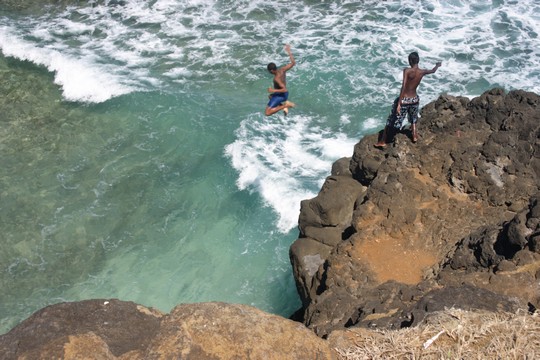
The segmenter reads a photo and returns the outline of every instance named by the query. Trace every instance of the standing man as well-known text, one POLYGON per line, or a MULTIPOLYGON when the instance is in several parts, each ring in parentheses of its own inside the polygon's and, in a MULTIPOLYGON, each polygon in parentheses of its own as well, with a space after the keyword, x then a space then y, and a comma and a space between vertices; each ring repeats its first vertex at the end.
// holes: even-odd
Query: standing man
POLYGON ((411 52, 408 57, 410 67, 403 70, 403 80, 400 95, 394 102, 391 113, 387 120, 386 125, 381 138, 374 146, 380 148, 385 148, 387 139, 389 132, 391 136, 401 129, 403 121, 407 115, 409 121, 412 125, 412 140, 414 144, 418 140, 417 127, 419 104, 419 99, 416 90, 424 75, 435 73, 441 65, 441 62, 437 62, 434 68, 430 70, 419 69, 419 56, 417 52, 411 52))
POLYGON ((274 75, 273 82, 273 87, 268 87, 268 92, 270 93, 268 105, 265 110, 265 115, 269 116, 281 110, 283 110, 286 116, 288 113, 288 109, 295 106, 294 103, 287 101, 288 97, 288 91, 286 87, 286 72, 296 64, 290 48, 290 44, 285 44, 285 50, 288 54, 290 59, 290 63, 278 69, 274 62, 267 64, 267 68, 270 73, 274 75))

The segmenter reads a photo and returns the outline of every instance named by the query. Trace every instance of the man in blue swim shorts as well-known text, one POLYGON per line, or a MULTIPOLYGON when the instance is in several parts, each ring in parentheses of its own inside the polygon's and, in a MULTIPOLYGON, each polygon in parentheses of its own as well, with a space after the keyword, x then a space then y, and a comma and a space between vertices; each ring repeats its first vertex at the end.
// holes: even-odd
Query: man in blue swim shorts
POLYGON ((441 65, 441 62, 437 62, 434 68, 430 70, 419 69, 419 56, 417 52, 411 52, 408 58, 410 67, 403 70, 403 80, 400 95, 394 102, 391 113, 387 120, 386 125, 381 138, 379 142, 374 145, 375 147, 382 148, 386 147, 387 138, 391 137, 397 132, 401 130, 405 117, 407 117, 412 126, 412 140, 414 143, 418 140, 417 127, 417 123, 419 107, 419 97, 416 92, 416 90, 424 75, 435 73, 441 65))
POLYGON ((288 112, 288 109, 296 105, 288 100, 288 91, 286 87, 286 72, 295 65, 295 60, 290 49, 290 44, 285 45, 285 50, 288 54, 290 59, 290 63, 280 68, 277 68, 276 64, 272 62, 267 65, 267 70, 274 75, 273 86, 268 88, 268 92, 270 93, 268 105, 265 110, 265 115, 269 116, 279 111, 283 110, 287 116, 288 112))

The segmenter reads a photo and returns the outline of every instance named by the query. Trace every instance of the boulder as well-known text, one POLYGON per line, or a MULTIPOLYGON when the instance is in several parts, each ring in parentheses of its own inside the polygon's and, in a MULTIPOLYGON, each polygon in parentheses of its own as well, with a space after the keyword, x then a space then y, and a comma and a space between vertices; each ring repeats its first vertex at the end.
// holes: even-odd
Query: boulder
MULTIPOLYGON (((300 237, 290 246, 290 257, 297 288, 304 307, 316 296, 323 278, 315 276, 320 266, 324 264, 332 249, 353 234, 351 223, 356 202, 362 198, 365 188, 349 175, 344 175, 332 175, 327 178, 318 195, 312 199, 302 201, 299 221, 300 237)), ((337 161, 333 167, 333 173, 348 172, 347 168, 343 168, 343 160, 350 160, 346 158, 337 161)))
POLYGON ((95 359, 114 359, 128 353, 141 353, 150 344, 150 340, 158 333, 163 314, 156 310, 132 303, 113 299, 99 299, 76 302, 55 304, 41 309, 22 322, 5 335, 0 336, 0 351, 3 359, 8 359, 83 358, 92 353, 95 359), (77 356, 82 354, 86 356, 77 356))
POLYGON ((2 359, 101 359, 105 360, 182 359, 204 360, 227 359, 337 359, 336 353, 325 342, 300 323, 267 313, 250 306, 219 303, 182 304, 176 307, 168 315, 133 303, 113 300, 92 300, 52 305, 40 310, 4 335, 0 336, 0 351, 2 359))
POLYGON ((173 309, 170 314, 164 318, 159 332, 150 345, 144 359, 170 359, 175 358, 205 360, 216 359, 335 359, 336 355, 326 342, 318 337, 300 323, 277 316, 269 314, 250 306, 219 303, 204 303, 200 304, 184 304, 173 309))

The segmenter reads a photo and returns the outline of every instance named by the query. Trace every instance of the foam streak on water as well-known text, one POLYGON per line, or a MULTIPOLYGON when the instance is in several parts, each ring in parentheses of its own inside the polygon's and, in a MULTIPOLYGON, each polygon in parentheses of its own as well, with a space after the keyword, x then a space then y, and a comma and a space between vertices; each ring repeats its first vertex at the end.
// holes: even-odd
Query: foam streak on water
POLYGON ((272 118, 260 119, 260 114, 252 114, 247 120, 243 121, 236 133, 238 140, 226 147, 226 154, 231 158, 233 167, 241 173, 236 183, 241 190, 250 189, 259 193, 270 207, 274 208, 280 216, 277 224, 278 228, 285 233, 297 225, 298 212, 301 200, 313 197, 324 181, 324 176, 329 170, 336 159, 351 152, 354 142, 346 138, 341 134, 334 134, 318 127, 313 119, 303 116, 288 117, 277 115, 272 118))
MULTIPOLYGON (((0 332, 38 308, 57 301, 114 296, 167 310, 179 302, 217 300, 248 303, 287 316, 298 307, 287 251, 295 237, 300 201, 315 196, 335 160, 351 155, 358 138, 381 129, 399 89, 409 51, 419 51, 423 68, 431 68, 438 60, 444 63, 436 74, 425 77, 418 91, 423 105, 443 94, 475 96, 495 86, 540 93, 540 3, 536 0, 465 1, 461 0, 348 1, 182 0, 65 0, 48 6, 36 0, 37 5, 15 10, 5 3, 0 4, 0 71, 2 78, 0 133, 0 224, 2 240, 0 246, 0 332), (290 43, 298 64, 287 74, 291 100, 298 105, 287 115, 263 116, 272 76, 265 70, 267 62, 287 63, 283 44, 290 43)), ((35 0, 20 0, 27 5, 35 0)))

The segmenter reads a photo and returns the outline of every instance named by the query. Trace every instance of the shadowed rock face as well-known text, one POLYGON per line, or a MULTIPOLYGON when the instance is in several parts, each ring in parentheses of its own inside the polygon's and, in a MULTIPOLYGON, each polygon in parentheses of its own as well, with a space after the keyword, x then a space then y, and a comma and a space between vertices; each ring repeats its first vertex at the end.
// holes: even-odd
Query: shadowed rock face
POLYGON ((343 169, 343 162, 349 162, 350 174, 340 170, 340 176, 333 175, 328 179, 349 177, 348 181, 327 181, 317 198, 303 201, 299 221, 300 237, 291 247, 290 255, 299 293, 303 301, 304 323, 325 338, 333 330, 349 326, 396 327, 411 325, 433 307, 418 307, 423 298, 436 291, 445 294, 467 293, 465 297, 435 296, 440 306, 501 310, 531 309, 540 306, 539 270, 540 266, 540 208, 538 202, 540 167, 540 97, 520 90, 507 93, 496 88, 472 100, 444 95, 424 107, 419 124, 420 140, 414 145, 407 131, 401 133, 383 150, 374 148, 378 135, 365 136, 355 147, 352 158, 340 160, 333 169, 343 169), (343 220, 337 225, 321 219, 331 211, 343 220), (344 230, 341 241, 332 233, 344 230), (349 180, 356 180, 362 187, 355 188, 349 180), (332 193, 333 203, 322 200, 332 193))

